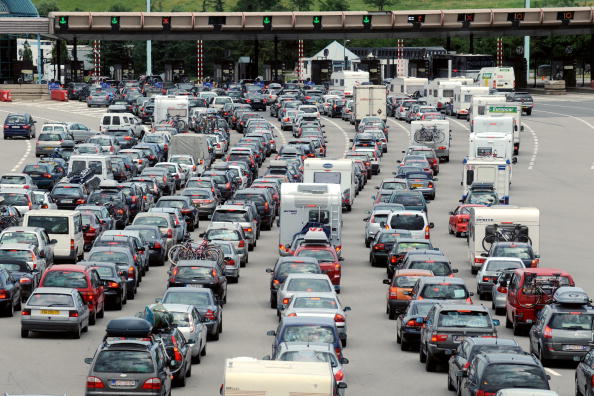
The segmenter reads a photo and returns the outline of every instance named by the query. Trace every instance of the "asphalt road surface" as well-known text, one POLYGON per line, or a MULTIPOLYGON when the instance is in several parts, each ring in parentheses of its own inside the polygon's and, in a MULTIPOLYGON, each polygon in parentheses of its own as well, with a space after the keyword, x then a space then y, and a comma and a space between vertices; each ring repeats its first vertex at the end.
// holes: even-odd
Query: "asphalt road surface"
MULTIPOLYGON (((570 94, 558 97, 536 96, 533 116, 523 118, 526 128, 522 133, 519 160, 514 168, 510 204, 539 207, 541 211, 541 266, 566 269, 589 294, 594 296, 593 265, 589 248, 594 215, 592 204, 594 169, 594 95, 570 94)), ((408 124, 390 119, 389 150, 382 160, 380 175, 374 177, 356 199, 352 212, 344 214, 343 241, 344 257, 341 302, 353 308, 348 317, 349 345, 343 354, 351 360, 346 369, 347 395, 396 393, 399 389, 422 395, 448 395, 445 372, 427 373, 419 361, 417 352, 403 352, 396 346, 395 321, 389 321, 385 312, 386 285, 381 284, 386 270, 371 267, 363 240, 365 212, 372 207, 372 195, 383 177, 390 177, 408 143, 408 124)), ((165 288, 166 271, 164 267, 153 267, 142 283, 136 299, 128 303, 123 311, 110 311, 78 341, 59 335, 40 335, 21 340, 19 316, 0 319, 0 392, 83 395, 88 367, 82 359, 92 356, 102 338, 106 324, 110 319, 134 314, 162 295, 165 288)), ((240 282, 229 286, 228 302, 224 310, 224 329, 219 342, 209 342, 207 355, 200 365, 195 365, 186 387, 173 389, 176 395, 217 394, 223 379, 223 365, 226 358, 241 356, 261 357, 270 353, 272 340, 265 332, 278 326, 275 312, 269 308, 269 276, 265 271, 277 259, 278 227, 263 233, 246 268, 242 268, 240 282)), ((469 269, 465 239, 457 239, 447 232, 448 212, 455 207, 461 194, 461 163, 468 150, 467 121, 451 119, 453 137, 450 163, 441 164, 436 200, 429 204, 430 220, 437 226, 432 231, 433 244, 443 250, 460 271, 458 275, 465 279, 471 291, 476 290, 476 282, 469 269)), ((28 103, 2 103, 0 119, 10 112, 30 112, 38 122, 38 130, 45 121, 78 121, 96 129, 104 109, 89 109, 82 103, 38 102, 28 103)), ((0 173, 20 171, 25 164, 34 161, 34 141, 15 140, 0 142, 0 173)), ((339 119, 325 119, 330 158, 341 158, 354 132, 353 126, 339 119)), ((552 388, 562 396, 574 395, 574 364, 564 364, 547 368, 552 388)), ((513 337, 503 324, 498 330, 500 337, 513 337)), ((527 350, 527 337, 519 337, 519 342, 527 350)), ((290 138, 290 133, 284 132, 279 140, 290 138)), ((202 220, 200 230, 204 229, 208 222, 202 220)), ((234 142, 239 134, 232 132, 234 142)))

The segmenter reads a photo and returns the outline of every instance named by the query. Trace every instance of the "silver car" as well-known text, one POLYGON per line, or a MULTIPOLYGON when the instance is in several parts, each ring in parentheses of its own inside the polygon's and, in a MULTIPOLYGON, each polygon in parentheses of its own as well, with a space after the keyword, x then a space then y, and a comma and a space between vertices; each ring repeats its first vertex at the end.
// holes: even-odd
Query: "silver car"
POLYGON ((32 270, 38 270, 42 275, 47 267, 46 259, 44 258, 45 254, 41 254, 39 249, 35 244, 23 243, 13 243, 4 243, 0 244, 0 260, 11 260, 13 259, 26 261, 29 266, 32 270))
POLYGON ((277 293, 277 313, 279 317, 281 312, 288 306, 292 298, 296 293, 300 292, 323 293, 327 292, 329 293, 335 290, 327 274, 295 273, 293 274, 289 274, 278 290, 277 293))
POLYGON ((298 292, 293 295, 288 306, 282 312, 282 317, 309 317, 313 316, 318 317, 325 317, 334 319, 339 337, 344 348, 347 344, 347 329, 346 312, 352 309, 348 306, 342 306, 337 296, 334 292, 298 292))
POLYGON ((203 218, 210 218, 217 206, 219 201, 214 193, 211 189, 204 188, 190 187, 186 187, 181 193, 181 195, 190 197, 191 200, 194 206, 197 208, 199 216, 203 218))
POLYGON ((519 258, 507 257, 488 257, 478 272, 476 277, 477 285, 477 294, 481 300, 487 300, 491 295, 493 287, 501 272, 508 269, 513 270, 521 268, 525 268, 523 261, 519 258))
POLYGON ((237 223, 215 222, 211 222, 205 233, 200 235, 210 242, 220 240, 232 242, 240 258, 240 265, 245 266, 249 260, 247 238, 243 230, 242 226, 237 223))
POLYGON ((31 189, 2 189, 0 192, 0 203, 3 205, 11 206, 17 209, 22 216, 30 210, 38 209, 39 205, 35 201, 31 189))
POLYGON ((218 240, 213 243, 221 248, 224 254, 224 274, 230 282, 236 283, 239 281, 240 273, 240 257, 235 248, 233 243, 229 241, 218 240))
MULTIPOLYGON (((372 210, 374 211, 369 212, 369 216, 363 219, 365 223, 365 246, 370 247, 371 242, 382 227, 382 223, 385 227, 389 215, 398 210, 377 209, 372 210)), ((405 210, 403 205, 401 210, 405 210)))
POLYGON ((54 247, 57 241, 53 239, 50 239, 44 228, 38 227, 29 227, 15 226, 4 229, 0 234, 0 246, 12 244, 28 244, 36 247, 41 259, 44 259, 48 267, 54 264, 54 247))
POLYGON ((206 356, 207 336, 208 331, 203 318, 196 307, 192 305, 182 304, 163 304, 166 310, 170 312, 173 316, 174 323, 186 339, 192 350, 192 363, 201 363, 201 356, 206 356))
POLYGON ((249 210, 250 209, 242 205, 219 205, 212 214, 211 221, 214 222, 226 222, 239 224, 243 229, 245 235, 249 242, 248 248, 251 252, 257 244, 257 229, 258 225, 256 219, 250 216, 249 210))
POLYGON ((497 315, 505 315, 506 310, 507 296, 507 288, 515 270, 502 270, 492 286, 491 296, 492 304, 492 308, 497 315))
POLYGON ((34 290, 34 291, 22 308, 21 321, 21 337, 26 339, 31 331, 40 332, 71 332, 74 338, 80 338, 82 332, 88 331, 89 321, 89 309, 78 290, 69 288, 45 287, 41 287, 34 290))
POLYGON ((22 173, 8 173, 0 176, 0 189, 8 189, 12 188, 19 189, 33 189, 37 188, 36 184, 28 174, 22 173))

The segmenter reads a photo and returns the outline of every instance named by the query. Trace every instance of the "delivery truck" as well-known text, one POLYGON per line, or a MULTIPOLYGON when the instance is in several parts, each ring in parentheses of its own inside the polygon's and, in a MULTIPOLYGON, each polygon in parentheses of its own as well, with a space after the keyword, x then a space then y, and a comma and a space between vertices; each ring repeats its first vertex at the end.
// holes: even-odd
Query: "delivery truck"
POLYGON ((364 117, 373 116, 381 118, 383 120, 387 120, 386 101, 387 94, 385 86, 381 85, 360 85, 354 87, 353 102, 353 106, 352 110, 355 121, 355 128, 358 128, 360 122, 364 117))

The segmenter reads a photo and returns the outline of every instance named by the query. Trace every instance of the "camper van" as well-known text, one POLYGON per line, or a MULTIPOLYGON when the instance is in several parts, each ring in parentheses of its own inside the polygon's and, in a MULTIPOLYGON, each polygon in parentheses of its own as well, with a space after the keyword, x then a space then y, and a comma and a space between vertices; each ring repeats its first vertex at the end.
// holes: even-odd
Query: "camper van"
POLYGON ((495 89, 500 92, 512 92, 515 88, 515 75, 513 67, 483 67, 478 74, 476 82, 477 86, 490 88, 491 89, 495 89))
POLYGON ((300 395, 323 396, 334 396, 340 393, 347 385, 343 382, 336 382, 330 363, 324 362, 283 361, 277 360, 261 360, 245 357, 239 357, 225 360, 224 383, 221 388, 221 396, 251 395, 272 396, 293 396, 300 395))
POLYGON ((329 160, 325 159, 308 158, 304 162, 304 175, 303 177, 304 183, 332 183, 340 185, 342 197, 342 206, 346 211, 350 211, 356 195, 356 175, 354 162, 350 159, 329 160))
POLYGON ((438 78, 429 82, 427 87, 426 100, 427 104, 435 107, 440 111, 445 110, 445 105, 453 100, 455 87, 465 85, 473 85, 474 79, 462 77, 447 79, 438 78))
POLYGON ((452 107, 452 115, 454 115, 458 118, 466 118, 468 115, 469 109, 471 105, 473 96, 477 96, 479 95, 484 96, 489 94, 489 88, 485 87, 467 86, 461 86, 463 85, 454 87, 454 95, 452 107))
POLYGON ((339 184, 295 183, 282 183, 281 188, 281 198, 279 244, 279 252, 282 257, 288 255, 295 236, 308 231, 309 227, 324 228, 328 231, 330 243, 340 252, 342 246, 341 241, 342 217, 342 196, 339 184))
POLYGON ((364 71, 350 71, 346 70, 344 71, 333 72, 331 75, 332 86, 338 89, 343 88, 345 96, 352 96, 354 91, 354 87, 363 83, 369 83, 369 73, 364 71))
POLYGON ((75 262, 83 257, 84 251, 84 238, 83 234, 81 213, 77 211, 67 210, 54 210, 43 209, 27 211, 23 219, 23 227, 40 227, 44 229, 54 244, 54 259, 57 261, 75 262))
POLYGON ((114 179, 111 162, 109 156, 97 154, 81 154, 79 155, 72 155, 69 160, 67 174, 70 175, 80 173, 85 170, 90 168, 94 170, 94 174, 98 176, 103 180, 112 180, 114 179))
POLYGON ((522 226, 528 237, 535 255, 539 255, 539 237, 540 213, 538 208, 530 207, 523 207, 504 205, 497 205, 489 207, 475 207, 471 208, 468 230, 468 256, 472 272, 475 274, 487 258, 481 255, 487 253, 493 241, 503 240, 499 235, 512 235, 517 226, 522 226), (485 238, 489 232, 490 238, 485 238))
POLYGON ((513 155, 513 139, 512 134, 503 132, 491 132, 489 133, 471 133, 469 136, 469 152, 468 157, 469 159, 480 158, 486 158, 484 157, 502 159, 511 163, 516 163, 517 159, 513 155))
POLYGON ((417 91, 421 97, 426 96, 426 94, 428 83, 428 78, 406 77, 397 77, 392 80, 390 84, 390 93, 397 94, 404 94, 413 95, 417 91))
POLYGON ((486 103, 484 110, 484 115, 492 117, 511 117, 513 120, 513 126, 512 130, 513 134, 514 152, 514 156, 519 154, 521 131, 523 131, 524 127, 521 120, 522 116, 522 104, 514 102, 506 102, 499 104, 486 103))
POLYGON ((164 96, 160 95, 155 97, 154 112, 154 124, 156 125, 166 120, 170 117, 176 116, 180 116, 182 120, 186 123, 186 130, 189 125, 189 100, 188 96, 180 95, 179 96, 171 95, 164 96))
POLYGON ((509 204, 509 192, 511 181, 511 166, 506 160, 488 157, 481 158, 465 159, 463 162, 463 169, 461 185, 463 186, 463 193, 462 200, 465 200, 469 192, 470 186, 475 182, 492 184, 500 200, 500 203, 509 204))
POLYGON ((410 145, 414 146, 419 145, 433 148, 440 160, 449 161, 449 154, 451 137, 449 120, 434 120, 430 121, 411 121, 410 145))

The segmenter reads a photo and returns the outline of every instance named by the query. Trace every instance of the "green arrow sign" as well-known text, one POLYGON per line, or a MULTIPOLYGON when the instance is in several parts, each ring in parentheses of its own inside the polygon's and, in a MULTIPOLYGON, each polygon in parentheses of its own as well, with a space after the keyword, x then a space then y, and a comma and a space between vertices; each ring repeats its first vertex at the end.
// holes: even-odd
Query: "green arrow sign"
POLYGON ((271 23, 271 19, 268 17, 264 17, 263 22, 265 24, 269 24, 271 23))
POLYGON ((370 21, 369 17, 368 16, 364 16, 363 21, 363 23, 369 23, 370 21))
POLYGON ((67 24, 67 18, 63 16, 61 18, 60 16, 59 23, 60 24, 62 25, 67 24))
POLYGON ((113 25, 119 24, 119 17, 112 17, 111 22, 112 26, 113 25))
POLYGON ((314 17, 313 22, 315 24, 319 24, 320 22, 320 21, 319 17, 315 16, 317 17, 314 17))

